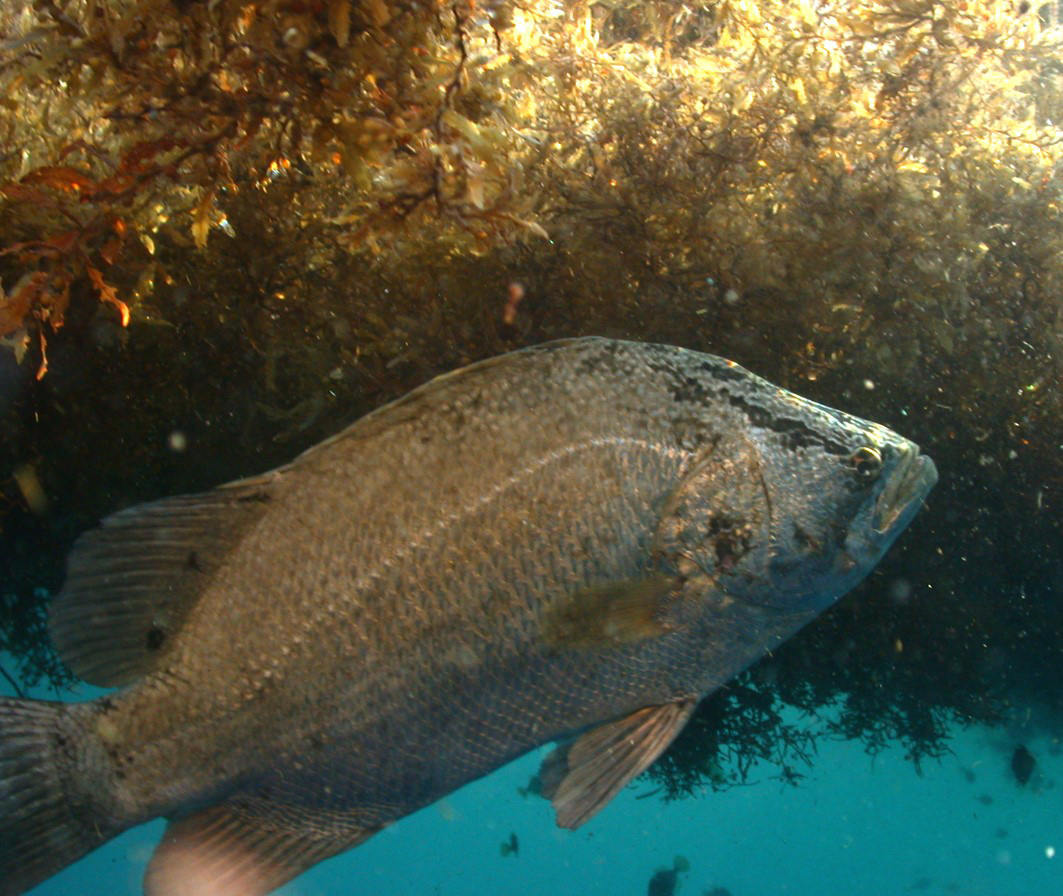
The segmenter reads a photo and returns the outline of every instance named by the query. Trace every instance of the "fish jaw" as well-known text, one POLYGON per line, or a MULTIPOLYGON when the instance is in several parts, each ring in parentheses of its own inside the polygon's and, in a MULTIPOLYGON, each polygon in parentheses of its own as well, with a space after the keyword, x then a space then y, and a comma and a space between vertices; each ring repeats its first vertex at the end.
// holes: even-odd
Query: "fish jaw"
POLYGON ((834 565, 835 587, 815 600, 816 606, 825 607, 863 581, 914 519, 938 479, 936 465, 913 443, 905 441, 896 446, 898 457, 896 465, 885 478, 877 495, 852 523, 834 565))
POLYGON ((910 442, 905 445, 902 459, 887 482, 877 501, 871 526, 874 533, 892 541, 906 527, 922 505, 923 501, 938 479, 937 468, 930 458, 920 454, 917 446, 910 442))

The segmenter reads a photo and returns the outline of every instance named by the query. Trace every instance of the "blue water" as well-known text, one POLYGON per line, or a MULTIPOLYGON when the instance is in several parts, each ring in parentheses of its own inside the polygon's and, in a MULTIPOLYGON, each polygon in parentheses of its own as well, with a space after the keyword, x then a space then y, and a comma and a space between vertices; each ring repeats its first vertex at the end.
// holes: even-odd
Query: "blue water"
MULTIPOLYGON (((1063 757, 1059 743, 1031 737, 1023 740, 1038 762, 1028 786, 1019 787, 1009 768, 1016 739, 1002 730, 977 727, 955 733, 951 756, 923 763, 921 776, 898 747, 870 758, 857 742, 824 742, 798 788, 771 779, 778 770, 767 765, 754 773, 755 784, 666 804, 657 797, 637 799, 653 789, 648 781, 636 782, 585 827, 573 833, 556 828, 548 802, 516 792, 537 769, 543 753, 530 755, 382 832, 359 848, 315 868, 279 891, 284 896, 573 896, 644 896, 651 874, 684 854, 692 868, 679 879, 681 896, 698 896, 715 886, 726 887, 733 896, 894 896, 911 893, 993 896, 1057 896, 1063 892, 1063 757), (519 857, 502 857, 499 847, 514 831, 519 839, 519 857)), ((164 826, 157 822, 129 832, 32 891, 37 896, 139 895, 142 871, 164 826)))

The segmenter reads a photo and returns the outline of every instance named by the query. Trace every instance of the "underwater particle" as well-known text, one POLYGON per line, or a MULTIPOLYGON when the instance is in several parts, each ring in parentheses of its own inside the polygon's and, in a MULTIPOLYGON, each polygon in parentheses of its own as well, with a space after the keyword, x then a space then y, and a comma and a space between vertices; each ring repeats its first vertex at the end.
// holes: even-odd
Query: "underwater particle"
POLYGON ((504 857, 512 855, 516 858, 519 854, 519 841, 515 832, 511 832, 509 838, 500 845, 500 854, 504 857))
POLYGON ((863 379, 863 386, 865 390, 870 391, 875 390, 875 384, 873 380, 869 379, 863 379))
POLYGON ((1006 865, 1010 865, 1012 858, 1010 851, 1002 849, 997 852, 996 857, 997 864, 1006 865))
POLYGON ((1046 858, 1050 859, 1054 858, 1056 852, 1053 845, 1048 845, 1045 849, 1045 854, 1046 858))
POLYGON ((1014 750, 1011 761, 1011 769, 1016 779, 1020 785, 1024 786, 1028 783, 1036 765, 1035 757, 1032 754, 1024 745, 1018 745, 1014 750))
POLYGON ((526 798, 530 795, 539 796, 542 792, 542 778, 537 774, 533 774, 529 779, 525 786, 517 788, 517 792, 522 798, 526 798))
POLYGON ((994 800, 992 796, 988 794, 982 794, 978 796, 978 802, 987 807, 993 804, 994 800))
POLYGON ((503 320, 505 324, 512 325, 515 323, 519 304, 525 298, 525 289, 522 283, 517 281, 513 281, 508 284, 507 291, 507 301, 503 313, 503 320))
POLYGON ((48 499, 40 482, 33 465, 27 463, 16 467, 12 474, 26 504, 32 513, 38 516, 44 515, 48 510, 48 499))
POLYGON ((674 896, 677 890, 679 874, 689 871, 690 863, 685 857, 677 855, 674 860, 672 868, 668 869, 660 869, 655 872, 648 884, 647 896, 674 896))
POLYGON ((727 305, 732 306, 738 303, 740 296, 739 292, 733 288, 728 288, 723 295, 723 300, 727 305))
POLYGON ((994 833, 997 839, 1006 839, 1009 835, 1007 829, 1001 827, 996 829, 994 833))
POLYGON ((180 453, 186 450, 187 446, 187 437, 181 430, 174 430, 169 435, 167 441, 168 448, 175 453, 180 453))
POLYGON ((964 768, 963 771, 963 775, 967 783, 975 783, 977 779, 977 775, 972 769, 964 768))
POLYGON ((891 581, 889 588, 889 596, 892 601, 898 604, 904 604, 908 602, 912 593, 912 584, 906 579, 899 577, 891 581))

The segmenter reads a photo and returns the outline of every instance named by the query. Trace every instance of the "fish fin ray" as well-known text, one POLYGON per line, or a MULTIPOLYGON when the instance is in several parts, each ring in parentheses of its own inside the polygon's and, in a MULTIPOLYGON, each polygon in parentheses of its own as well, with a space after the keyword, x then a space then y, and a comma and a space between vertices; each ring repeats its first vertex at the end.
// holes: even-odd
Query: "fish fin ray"
POLYGON ((352 848, 370 837, 377 829, 361 827, 348 816, 317 816, 304 810, 281 811, 279 807, 265 801, 236 799, 206 808, 170 822, 146 870, 144 882, 144 896, 210 896, 214 894, 237 894, 241 896, 262 896, 273 891, 319 862, 352 848))
POLYGON ((203 493, 170 498, 129 508, 106 518, 99 527, 80 536, 69 558, 65 586, 50 607, 50 632, 60 656, 77 676, 99 686, 127 685, 158 667, 174 642, 175 634, 225 558, 265 510, 271 499, 275 474, 268 474, 203 493))
POLYGON ((696 699, 689 698, 667 704, 644 707, 622 718, 596 726, 573 740, 558 747, 544 760, 540 773, 543 796, 552 801, 560 828, 578 828, 604 807, 625 785, 644 771, 665 750, 689 719, 696 705, 696 699))

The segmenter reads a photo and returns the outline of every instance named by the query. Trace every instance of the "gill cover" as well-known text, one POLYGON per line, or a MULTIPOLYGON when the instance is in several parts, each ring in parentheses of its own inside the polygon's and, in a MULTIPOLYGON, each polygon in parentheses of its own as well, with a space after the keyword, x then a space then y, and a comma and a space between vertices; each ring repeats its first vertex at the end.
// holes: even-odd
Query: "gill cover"
POLYGON ((741 578, 755 573, 758 553, 763 552, 770 519, 770 507, 756 446, 741 433, 715 437, 696 459, 691 468, 665 502, 654 539, 655 561, 687 578, 703 577, 715 584, 724 576, 741 578))

